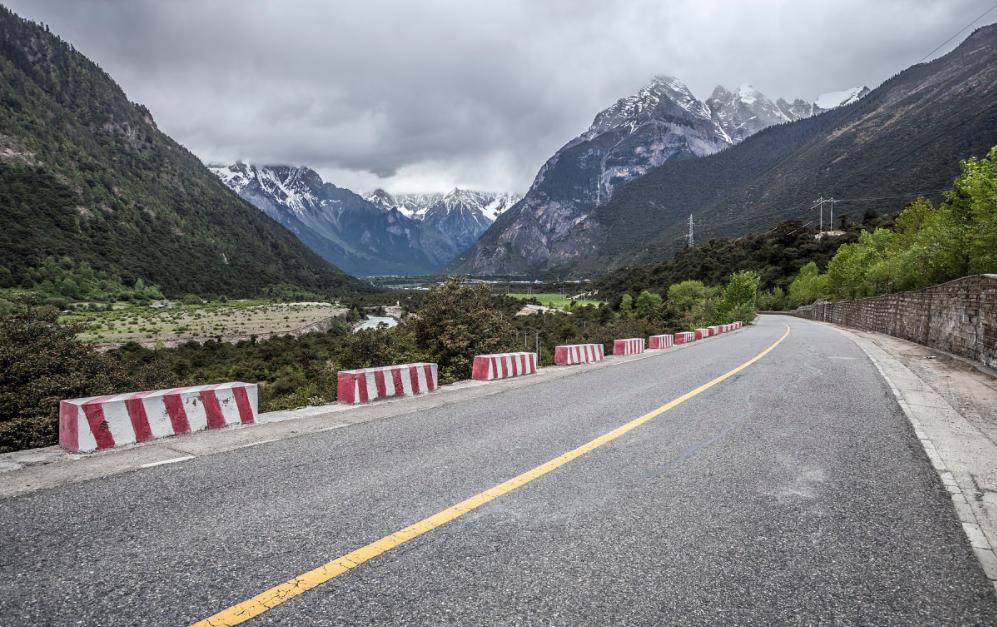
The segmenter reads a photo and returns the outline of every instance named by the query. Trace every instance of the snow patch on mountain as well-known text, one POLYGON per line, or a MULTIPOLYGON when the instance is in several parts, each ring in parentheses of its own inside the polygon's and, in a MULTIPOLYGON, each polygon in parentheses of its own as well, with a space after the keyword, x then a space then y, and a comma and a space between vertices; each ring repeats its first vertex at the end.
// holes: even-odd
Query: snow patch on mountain
POLYGON ((487 192, 455 188, 447 193, 407 193, 392 195, 380 189, 375 190, 364 196, 367 200, 386 208, 394 208, 403 214, 416 220, 423 220, 430 211, 438 206, 437 212, 442 211, 446 213, 462 210, 478 213, 490 223, 521 199, 521 195, 508 192, 487 192))
POLYGON ((818 96, 814 103, 818 107, 822 110, 828 110, 842 106, 845 106, 857 101, 870 92, 869 87, 854 87, 844 90, 826 93, 818 96))

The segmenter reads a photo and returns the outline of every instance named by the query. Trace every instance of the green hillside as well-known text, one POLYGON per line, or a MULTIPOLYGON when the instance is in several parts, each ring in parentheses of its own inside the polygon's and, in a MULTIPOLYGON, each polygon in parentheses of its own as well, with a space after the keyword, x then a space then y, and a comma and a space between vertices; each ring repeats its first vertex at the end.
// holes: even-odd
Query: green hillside
POLYGON ((328 294, 369 289, 315 255, 292 234, 228 190, 192 154, 159 130, 147 108, 129 101, 120 87, 98 66, 40 25, 29 22, 0 6, 0 287, 29 287, 32 282, 31 270, 51 259, 68 259, 114 276, 129 286, 139 279, 158 285, 167 296, 191 292, 206 295, 247 296, 259 294, 267 287, 292 286, 328 294))

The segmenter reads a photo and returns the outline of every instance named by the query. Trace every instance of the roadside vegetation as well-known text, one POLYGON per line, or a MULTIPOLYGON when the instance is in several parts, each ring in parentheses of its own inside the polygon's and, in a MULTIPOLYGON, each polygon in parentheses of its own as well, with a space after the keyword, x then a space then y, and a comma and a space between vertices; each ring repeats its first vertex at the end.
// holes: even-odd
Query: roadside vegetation
MULTIPOLYGON (((610 272, 592 281, 590 288, 598 292, 600 298, 616 305, 624 293, 636 295, 642 288, 663 293, 673 284, 691 279, 700 281, 707 285, 720 285, 736 270, 750 270, 757 273, 762 291, 778 290, 785 293, 793 279, 803 266, 812 261, 824 268, 841 245, 857 241, 863 229, 892 226, 892 217, 878 215, 875 211, 866 211, 859 223, 854 223, 848 215, 839 216, 836 226, 841 235, 817 237, 819 232, 815 225, 797 220, 786 220, 763 233, 745 235, 740 237, 715 239, 684 250, 669 260, 653 264, 629 266, 610 272)), ((762 305, 763 310, 773 308, 762 305)))
POLYGON ((616 338, 639 337, 739 319, 752 320, 759 279, 755 272, 732 274, 726 286, 708 286, 698 281, 681 282, 662 294, 646 290, 622 297, 616 308, 606 304, 576 304, 570 310, 516 316, 523 302, 507 295, 494 294, 489 286, 452 279, 403 303, 403 310, 410 313, 396 328, 351 332, 350 314, 334 321, 326 331, 226 342, 212 339, 202 342, 186 341, 174 347, 146 348, 133 341, 101 354, 84 341, 86 317, 67 315, 37 299, 14 302, 0 324, 0 452, 55 444, 59 399, 236 380, 260 384, 260 411, 267 411, 334 402, 338 370, 419 361, 438 362, 443 385, 470 377, 472 358, 478 354, 534 349, 540 343, 541 363, 552 364, 554 345, 565 343, 603 343, 608 349, 616 338))
POLYGON ((927 199, 919 198, 907 206, 898 216, 893 227, 863 230, 855 242, 842 245, 827 263, 823 272, 819 263, 811 262, 802 267, 788 288, 787 305, 792 308, 823 299, 851 299, 920 288, 973 274, 997 272, 997 146, 984 158, 968 158, 961 163, 961 175, 955 179, 952 189, 937 206, 927 199))

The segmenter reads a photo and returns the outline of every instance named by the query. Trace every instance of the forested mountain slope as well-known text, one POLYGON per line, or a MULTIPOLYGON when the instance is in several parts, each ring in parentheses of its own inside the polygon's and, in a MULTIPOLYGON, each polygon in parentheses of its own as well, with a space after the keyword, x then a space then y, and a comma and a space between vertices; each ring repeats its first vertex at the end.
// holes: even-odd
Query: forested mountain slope
POLYGON ((27 286, 29 269, 49 258, 68 258, 118 276, 129 285, 139 278, 160 285, 166 294, 253 295, 267 287, 289 285, 325 292, 368 289, 306 248, 290 232, 232 193, 192 154, 158 130, 147 108, 130 102, 120 87, 99 67, 42 26, 28 21, 0 6, 0 286, 27 286))

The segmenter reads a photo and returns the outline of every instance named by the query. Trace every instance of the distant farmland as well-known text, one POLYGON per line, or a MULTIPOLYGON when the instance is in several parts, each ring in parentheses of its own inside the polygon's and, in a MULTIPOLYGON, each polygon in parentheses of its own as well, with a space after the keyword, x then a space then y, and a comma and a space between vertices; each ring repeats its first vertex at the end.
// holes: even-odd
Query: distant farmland
POLYGON ((557 293, 508 293, 507 296, 521 300, 528 300, 535 299, 542 305, 564 310, 568 310, 571 306, 578 307, 588 305, 599 306, 603 301, 591 299, 572 299, 557 293))
POLYGON ((85 327, 80 337, 83 341, 103 347, 115 347, 133 341, 149 347, 161 346, 173 346, 186 341, 202 342, 211 339, 234 342, 254 336, 264 338, 276 335, 295 334, 330 325, 333 319, 344 314, 347 310, 334 304, 318 302, 300 303, 282 303, 253 300, 185 305, 177 304, 169 307, 131 306, 109 311, 72 313, 64 317, 65 321, 80 323, 85 327))

